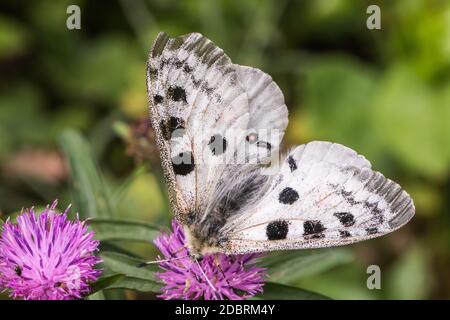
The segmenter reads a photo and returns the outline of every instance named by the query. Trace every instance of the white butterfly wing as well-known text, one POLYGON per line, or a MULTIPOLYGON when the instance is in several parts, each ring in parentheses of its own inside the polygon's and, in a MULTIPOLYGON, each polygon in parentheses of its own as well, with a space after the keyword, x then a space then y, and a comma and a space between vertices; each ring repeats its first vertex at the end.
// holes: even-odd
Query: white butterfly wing
POLYGON ((170 38, 162 32, 157 38, 150 53, 147 68, 147 86, 150 108, 150 118, 155 131, 164 171, 169 187, 172 207, 178 219, 184 224, 204 212, 223 176, 236 166, 226 164, 236 162, 237 153, 249 143, 246 138, 248 132, 264 123, 266 129, 277 128, 281 133, 267 141, 257 139, 250 148, 263 149, 270 152, 278 147, 287 124, 287 111, 281 91, 266 74, 258 70, 233 64, 223 51, 208 39, 200 34, 194 33, 174 38, 170 38))
POLYGON ((269 75, 255 68, 245 66, 235 65, 239 79, 247 94, 249 105, 249 112, 250 116, 245 144, 240 146, 240 150, 245 150, 249 158, 255 157, 259 159, 269 156, 274 152, 277 152, 286 128, 288 124, 288 111, 285 103, 283 94, 278 86, 269 75))
POLYGON ((224 252, 232 254, 263 251, 339 246, 380 236, 395 230, 407 223, 414 214, 414 206, 411 198, 398 184, 386 178, 380 173, 371 170, 369 162, 354 151, 341 145, 328 142, 319 142, 315 141, 298 147, 289 153, 281 167, 279 173, 271 179, 271 184, 264 196, 252 206, 233 216, 221 230, 220 235, 224 252))

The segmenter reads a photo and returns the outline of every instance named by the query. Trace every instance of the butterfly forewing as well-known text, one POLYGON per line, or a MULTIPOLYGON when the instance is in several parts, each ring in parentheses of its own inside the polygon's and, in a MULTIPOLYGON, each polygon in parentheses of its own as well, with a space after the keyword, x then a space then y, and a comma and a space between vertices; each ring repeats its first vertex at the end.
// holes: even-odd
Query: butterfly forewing
POLYGON ((214 201, 213 197, 224 176, 234 170, 238 158, 245 164, 260 150, 264 150, 264 154, 270 156, 273 150, 277 150, 287 124, 287 109, 281 92, 268 75, 256 69, 234 65, 221 49, 201 34, 193 33, 172 39, 162 32, 157 38, 150 53, 147 68, 147 87, 152 125, 155 130, 163 167, 170 191, 172 207, 178 219, 183 223, 191 223, 208 213, 206 209, 214 201), (262 141, 256 131, 262 124, 266 130, 277 129, 277 134, 262 141), (246 147, 255 149, 249 153, 245 153, 246 147), (257 134, 248 138, 249 132, 257 134))

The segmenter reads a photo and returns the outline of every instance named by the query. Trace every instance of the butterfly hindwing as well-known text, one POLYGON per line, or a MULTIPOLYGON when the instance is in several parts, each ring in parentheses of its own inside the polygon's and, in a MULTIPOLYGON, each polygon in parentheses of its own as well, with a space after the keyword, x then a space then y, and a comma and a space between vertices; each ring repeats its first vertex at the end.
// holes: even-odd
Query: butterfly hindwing
POLYGON ((411 198, 398 184, 386 178, 380 173, 372 170, 368 161, 349 148, 333 143, 316 141, 298 147, 290 152, 281 166, 279 173, 271 178, 267 192, 250 208, 230 219, 221 231, 225 253, 240 253, 260 251, 325 247, 342 245, 380 236, 395 230, 407 223, 414 214, 414 206, 411 198))

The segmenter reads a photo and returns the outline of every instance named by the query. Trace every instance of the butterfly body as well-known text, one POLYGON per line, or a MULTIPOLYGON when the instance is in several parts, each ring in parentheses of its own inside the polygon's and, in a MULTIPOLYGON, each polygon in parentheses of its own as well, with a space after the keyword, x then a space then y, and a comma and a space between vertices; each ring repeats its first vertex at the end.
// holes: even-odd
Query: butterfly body
POLYGON ((262 191, 267 188, 271 176, 259 174, 259 168, 256 166, 244 166, 233 174, 224 176, 218 186, 213 198, 214 200, 206 210, 200 214, 195 214, 191 215, 191 219, 185 225, 185 233, 187 237, 190 248, 189 252, 194 255, 200 256, 216 252, 227 253, 227 235, 221 231, 225 226, 234 216, 239 215, 249 206, 257 201, 262 191))
POLYGON ((172 208, 178 221, 183 224, 191 254, 196 257, 217 252, 232 254, 278 250, 313 248, 343 245, 380 236, 397 229, 409 221, 414 214, 414 206, 411 198, 400 186, 372 169, 369 161, 349 148, 336 143, 315 141, 294 148, 284 156, 280 156, 280 144, 288 122, 288 114, 282 93, 271 77, 258 69, 233 64, 223 51, 201 34, 195 33, 173 38, 161 33, 156 40, 150 53, 147 69, 147 84, 151 122, 156 134, 165 176, 168 184, 172 208))

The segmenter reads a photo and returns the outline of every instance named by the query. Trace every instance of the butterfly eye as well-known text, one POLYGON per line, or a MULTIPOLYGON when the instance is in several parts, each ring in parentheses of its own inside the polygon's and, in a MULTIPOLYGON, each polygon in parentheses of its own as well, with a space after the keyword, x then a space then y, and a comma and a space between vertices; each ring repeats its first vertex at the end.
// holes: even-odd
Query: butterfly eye
POLYGON ((252 133, 250 134, 246 137, 246 141, 250 143, 250 144, 254 144, 258 139, 258 135, 256 133, 252 133))

